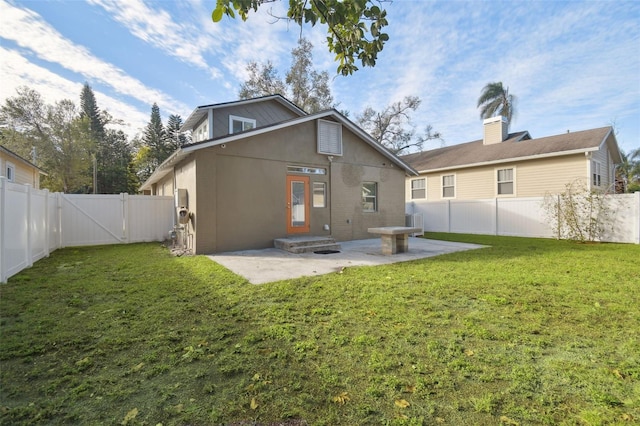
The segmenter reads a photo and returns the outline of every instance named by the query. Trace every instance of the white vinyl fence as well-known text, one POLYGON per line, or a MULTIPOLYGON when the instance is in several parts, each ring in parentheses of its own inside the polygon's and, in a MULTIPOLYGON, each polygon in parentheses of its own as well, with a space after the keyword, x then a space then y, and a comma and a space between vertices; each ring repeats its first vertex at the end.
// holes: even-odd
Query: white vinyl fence
POLYGON ((122 194, 116 195, 96 195, 51 193, 46 190, 37 190, 28 185, 13 184, 0 177, 0 283, 6 283, 7 279, 59 248, 75 246, 160 241, 165 240, 174 224, 174 197, 164 197, 122 194))
MULTIPOLYGON (((550 223, 548 223, 543 205, 544 197, 535 197, 531 198, 503 198, 472 200, 414 201, 406 203, 406 211, 408 215, 421 214, 423 218, 424 230, 428 232, 440 232, 551 238, 556 237, 550 223)), ((608 242, 615 242, 640 244, 640 191, 633 194, 608 195, 606 199, 611 211, 611 223, 602 240, 608 242)))

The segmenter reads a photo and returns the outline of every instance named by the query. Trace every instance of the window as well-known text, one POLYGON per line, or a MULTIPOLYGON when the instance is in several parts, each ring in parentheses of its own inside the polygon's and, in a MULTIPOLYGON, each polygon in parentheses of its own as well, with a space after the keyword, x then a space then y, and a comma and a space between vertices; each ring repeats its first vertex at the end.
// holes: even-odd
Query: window
POLYGON ((455 198, 455 175, 443 175, 442 178, 442 198, 455 198))
POLYGON ((601 165, 598 161, 592 160, 591 162, 592 184, 593 186, 597 186, 597 187, 601 186, 602 182, 601 175, 601 165))
POLYGON ((411 199, 422 199, 426 198, 426 178, 417 179, 411 180, 411 199))
POLYGON ((514 171, 513 167, 508 169, 501 169, 497 170, 497 195, 514 195, 514 171))
POLYGON ((377 183, 373 182, 364 182, 362 188, 362 196, 363 212, 377 212, 377 183))
POLYGON ((313 207, 318 208, 322 208, 326 207, 326 182, 313 182, 313 207))
POLYGON ((5 176, 9 182, 13 182, 15 178, 15 166, 11 163, 7 162, 6 165, 6 171, 5 176))
POLYGON ((318 120, 317 151, 321 154, 342 156, 342 137, 341 124, 335 122, 323 120, 318 120))
POLYGON ((229 133, 231 134, 240 132, 252 129, 256 127, 256 119, 250 119, 237 116, 229 115, 229 133))
POLYGON ((208 127, 207 123, 205 123, 199 127, 196 131, 195 138, 195 142, 201 141, 207 139, 209 135, 208 132, 208 127))
POLYGON ((326 175, 326 169, 324 168, 319 168, 300 166, 289 166, 288 165, 287 170, 290 174, 291 173, 314 174, 312 175, 326 175))

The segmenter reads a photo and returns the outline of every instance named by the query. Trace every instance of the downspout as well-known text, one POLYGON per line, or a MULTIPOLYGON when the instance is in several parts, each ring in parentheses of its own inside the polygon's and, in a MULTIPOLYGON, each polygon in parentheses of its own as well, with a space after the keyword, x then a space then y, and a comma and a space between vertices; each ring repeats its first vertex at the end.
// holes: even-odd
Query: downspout
POLYGON ((174 198, 173 209, 173 227, 174 231, 175 231, 177 223, 177 191, 176 170, 176 166, 174 165, 172 170, 173 180, 173 194, 174 198))
POLYGON ((5 230, 6 195, 6 184, 7 180, 4 176, 0 176, 0 211, 4 213, 0 217, 0 283, 6 284, 8 279, 8 273, 6 273, 7 265, 5 253, 6 251, 5 230))
POLYGON ((333 156, 327 156, 329 163, 328 174, 329 172, 328 179, 328 191, 327 195, 329 207, 329 216, 330 236, 333 237, 333 225, 334 227, 333 218, 333 206, 332 197, 333 185, 332 180, 333 156))

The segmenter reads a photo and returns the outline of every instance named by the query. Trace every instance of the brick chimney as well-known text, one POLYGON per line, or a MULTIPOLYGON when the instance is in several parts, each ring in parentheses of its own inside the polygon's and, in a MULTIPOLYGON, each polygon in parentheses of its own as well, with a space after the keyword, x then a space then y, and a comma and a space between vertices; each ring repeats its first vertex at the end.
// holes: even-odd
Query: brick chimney
POLYGON ((492 144, 499 143, 507 139, 508 135, 508 124, 506 118, 501 116, 496 116, 484 120, 483 123, 484 130, 483 143, 484 145, 488 145, 492 144))

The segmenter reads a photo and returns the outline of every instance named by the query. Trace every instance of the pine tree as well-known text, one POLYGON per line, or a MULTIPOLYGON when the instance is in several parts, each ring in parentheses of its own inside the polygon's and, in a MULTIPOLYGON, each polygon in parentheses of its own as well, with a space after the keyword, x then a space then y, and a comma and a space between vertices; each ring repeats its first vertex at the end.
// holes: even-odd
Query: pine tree
POLYGON ((171 153, 172 152, 190 142, 190 141, 186 134, 182 133, 179 131, 183 124, 181 116, 173 114, 169 116, 166 127, 167 139, 167 145, 170 149, 171 153))
POLYGON ((94 94, 88 83, 85 83, 81 93, 81 116, 87 119, 95 148, 93 155, 95 155, 96 179, 94 191, 98 193, 113 194, 111 193, 131 192, 131 186, 127 177, 132 159, 132 151, 125 134, 121 131, 105 128, 113 120, 108 112, 99 110, 94 94))
POLYGON ((149 148, 149 154, 152 166, 154 169, 164 161, 171 153, 171 147, 167 146, 167 133, 162 123, 159 106, 155 103, 154 103, 151 110, 150 120, 145 129, 142 140, 143 144, 149 148))
POLYGON ((81 106, 81 117, 86 117, 89 119, 90 129, 95 141, 99 143, 103 140, 105 131, 105 123, 103 123, 99 108, 98 108, 94 93, 89 84, 85 82, 80 96, 81 106))

